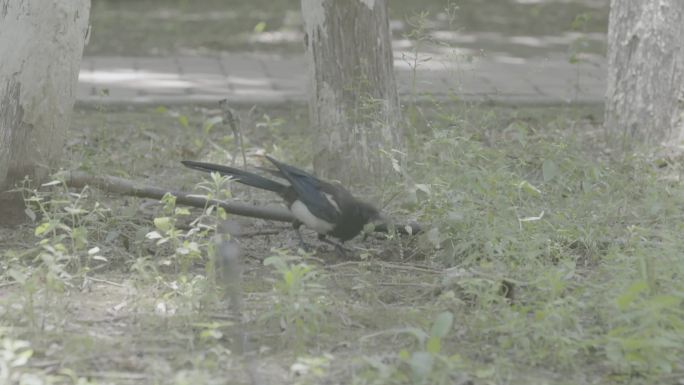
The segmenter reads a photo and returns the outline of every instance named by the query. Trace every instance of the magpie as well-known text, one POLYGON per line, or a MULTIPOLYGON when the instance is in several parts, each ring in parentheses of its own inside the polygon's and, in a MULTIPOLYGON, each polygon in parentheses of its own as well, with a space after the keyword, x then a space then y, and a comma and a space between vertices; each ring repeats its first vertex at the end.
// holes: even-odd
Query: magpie
POLYGON ((328 240, 327 236, 334 237, 342 243, 355 237, 362 231, 365 225, 374 221, 384 219, 379 210, 373 206, 353 196, 348 190, 338 183, 332 183, 322 180, 303 170, 281 162, 269 156, 265 156, 277 169, 261 169, 285 180, 287 184, 267 178, 251 172, 231 167, 208 163, 184 160, 180 163, 189 168, 206 172, 217 172, 222 175, 232 177, 238 182, 253 187, 274 192, 282 198, 295 219, 293 225, 301 245, 305 245, 299 229, 303 225, 317 232, 320 241, 331 244, 344 255, 344 249, 341 244, 328 240))

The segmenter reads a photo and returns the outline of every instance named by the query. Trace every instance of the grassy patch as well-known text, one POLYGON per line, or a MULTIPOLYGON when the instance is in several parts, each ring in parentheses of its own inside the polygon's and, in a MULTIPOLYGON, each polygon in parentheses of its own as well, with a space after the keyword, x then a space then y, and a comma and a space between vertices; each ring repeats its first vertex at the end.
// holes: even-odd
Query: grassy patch
POLYGON ((292 50, 302 52, 303 40, 291 37, 292 31, 298 31, 298 1, 286 0, 275 2, 260 0, 252 2, 212 0, 191 1, 183 0, 161 1, 157 0, 125 1, 95 0, 92 5, 91 15, 92 37, 86 49, 86 54, 97 55, 137 55, 204 54, 219 51, 266 49, 284 52, 292 50))
MULTIPOLYGON (((170 196, 162 202, 107 195, 96 189, 67 191, 56 174, 53 182, 37 189, 27 184, 25 193, 35 218, 30 224, 0 233, 0 332, 2 365, 12 368, 6 378, 43 383, 226 383, 250 383, 256 374, 269 383, 441 384, 616 383, 674 383, 684 373, 683 359, 681 209, 684 201, 678 161, 657 162, 637 154, 619 157, 608 148, 596 121, 602 111, 589 108, 516 108, 439 103, 413 106, 409 162, 403 179, 390 185, 361 188, 372 201, 386 203, 388 214, 401 219, 418 219, 427 231, 413 239, 356 239, 353 259, 341 260, 324 245, 309 254, 296 251, 296 239, 286 225, 243 219, 238 276, 222 275, 222 240, 215 238, 215 225, 226 213, 179 207, 170 196)), ((200 108, 162 109, 77 110, 64 167, 127 177, 146 183, 267 204, 278 199, 184 169, 177 161, 187 158, 241 164, 240 149, 231 131, 213 118, 220 112, 200 108)), ((310 163, 304 106, 240 112, 248 161, 256 164, 260 150, 305 167, 310 163)))
MULTIPOLYGON (((259 50, 282 53, 302 53, 304 48, 300 1, 290 0, 271 1, 261 0, 250 1, 226 0, 93 0, 91 12, 92 35, 86 49, 86 55, 123 55, 160 56, 174 54, 186 55, 259 50)), ((393 21, 395 39, 402 39, 413 28, 412 21, 418 14, 425 13, 430 32, 436 32, 435 38, 456 39, 460 47, 530 56, 547 54, 551 50, 566 51, 566 45, 538 40, 536 44, 519 44, 509 39, 512 35, 538 38, 562 36, 575 27, 578 17, 585 21, 579 31, 604 34, 607 29, 608 1, 573 1, 565 2, 549 1, 528 3, 509 0, 460 0, 456 1, 434 0, 418 2, 403 0, 389 1, 390 15, 393 21), (457 38, 461 35, 483 34, 476 42, 457 38), (446 7, 454 11, 452 15, 445 14, 446 7)), ((583 50, 601 54, 605 49, 602 42, 591 40, 583 50)))

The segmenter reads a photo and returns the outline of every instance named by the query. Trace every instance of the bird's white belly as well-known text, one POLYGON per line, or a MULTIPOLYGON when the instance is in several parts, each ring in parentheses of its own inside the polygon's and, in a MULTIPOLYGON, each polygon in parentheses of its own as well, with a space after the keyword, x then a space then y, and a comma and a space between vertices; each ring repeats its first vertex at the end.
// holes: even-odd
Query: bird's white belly
POLYGON ((301 201, 297 200, 291 205, 290 209, 294 217, 301 222, 307 227, 319 233, 327 233, 333 230, 334 224, 328 222, 319 218, 312 214, 306 206, 301 201))

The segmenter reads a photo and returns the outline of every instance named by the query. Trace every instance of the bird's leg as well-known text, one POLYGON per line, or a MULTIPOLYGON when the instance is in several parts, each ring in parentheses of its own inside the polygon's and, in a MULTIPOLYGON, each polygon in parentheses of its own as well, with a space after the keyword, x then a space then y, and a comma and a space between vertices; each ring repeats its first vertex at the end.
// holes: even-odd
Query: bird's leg
POLYGON ((323 234, 319 234, 318 237, 319 241, 329 244, 335 247, 335 249, 340 256, 343 257, 347 257, 347 252, 351 250, 344 247, 341 243, 335 242, 326 238, 327 237, 323 234))
POLYGON ((292 223, 295 231, 298 237, 299 241, 299 247, 305 251, 310 251, 310 246, 307 244, 305 242, 300 231, 300 228, 302 224, 300 221, 296 220, 292 223))

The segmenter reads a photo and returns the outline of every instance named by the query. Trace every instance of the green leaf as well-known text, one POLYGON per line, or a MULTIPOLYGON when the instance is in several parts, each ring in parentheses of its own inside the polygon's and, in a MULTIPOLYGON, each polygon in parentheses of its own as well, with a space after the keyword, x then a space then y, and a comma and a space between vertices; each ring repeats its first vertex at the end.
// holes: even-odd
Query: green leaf
POLYGON ((418 190, 422 191, 427 194, 430 195, 431 192, 430 185, 426 184, 415 184, 415 188, 418 190))
POLYGON ((263 33, 266 28, 266 24, 263 20, 255 25, 254 30, 255 33, 263 33))
POLYGON ((205 340, 219 340, 223 337, 223 333, 219 330, 213 329, 207 329, 200 332, 200 339, 205 340))
POLYGON ((574 20, 572 21, 571 26, 572 30, 578 31, 584 29, 586 26, 591 20, 591 14, 584 12, 586 13, 581 13, 575 16, 574 20))
MULTIPOLYGON (((30 349, 26 349, 18 353, 15 352, 13 359, 9 362, 10 366, 15 368, 18 367, 26 365, 29 360, 32 356, 34 351, 30 349)), ((21 349, 25 346, 20 346, 21 349)))
POLYGON ((173 227, 172 221, 170 217, 159 217, 154 219, 154 224, 156 228, 164 232, 166 232, 172 229, 173 227))
POLYGON ((391 158, 391 160, 392 166, 394 171, 398 173, 401 173, 401 167, 398 160, 394 158, 391 158))
POLYGON ((48 231, 52 229, 51 223, 49 222, 44 222, 42 223, 36 227, 34 232, 35 236, 39 236, 48 231))
POLYGON ((78 207, 64 207, 65 212, 66 212, 71 215, 80 215, 85 214, 88 212, 86 210, 78 207))
POLYGON ((623 351, 619 345, 612 343, 614 344, 609 344, 605 346, 605 353, 608 360, 614 363, 619 363, 623 361, 624 359, 623 351))
POLYGON ((432 369, 434 361, 433 355, 427 352, 414 352, 409 363, 412 372, 412 376, 415 383, 424 383, 427 379, 432 369))
POLYGON ((268 257, 263 261, 264 266, 272 266, 277 270, 283 272, 281 271, 286 271, 288 268, 287 264, 284 259, 279 256, 270 256, 272 257, 268 257))
POLYGON ((204 122, 203 129, 205 133, 209 133, 209 132, 216 124, 224 122, 223 121, 223 117, 219 115, 208 119, 204 122))
POLYGON ((189 127, 189 124, 188 117, 184 115, 180 115, 178 118, 179 123, 184 127, 187 128, 189 127))
POLYGON ((175 215, 182 216, 186 216, 191 214, 190 210, 188 208, 184 208, 184 207, 182 208, 175 208, 175 215))
POLYGON ((27 207, 24 211, 25 213, 33 223, 36 219, 36 215, 34 211, 27 207))
POLYGON ((439 337, 433 336, 428 339, 426 346, 426 349, 428 353, 434 354, 438 354, 441 350, 441 340, 439 337))
POLYGON ((634 302, 637 297, 648 289, 647 283, 644 281, 638 281, 633 284, 628 288, 626 292, 617 298, 617 304, 620 310, 626 310, 630 304, 634 302))
POLYGON ((494 367, 489 367, 485 368, 482 368, 475 371, 475 377, 483 379, 493 377, 496 372, 494 367))
POLYGON ((650 299, 648 303, 655 307, 661 309, 676 309, 682 301, 679 296, 671 295, 657 295, 650 299))
POLYGON ((445 311, 438 315, 433 325, 429 336, 433 337, 442 338, 446 336, 451 329, 453 324, 453 315, 450 311, 445 311))
POLYGON ((144 236, 148 239, 154 240, 155 239, 160 239, 164 237, 158 232, 156 231, 152 231, 150 232, 149 232, 144 236))
POLYGON ((294 281, 295 281, 295 275, 293 271, 291 270, 289 271, 285 271, 283 274, 283 279, 287 287, 291 287, 292 286, 294 281))
POLYGON ((21 284, 25 283, 28 277, 26 274, 20 271, 13 268, 10 268, 7 272, 8 275, 17 282, 21 284))
POLYGON ((520 182, 518 186, 518 188, 525 192, 530 194, 533 195, 540 195, 541 191, 537 188, 528 182, 529 181, 523 180, 525 181, 520 182))
POLYGON ((551 160, 546 159, 548 160, 544 160, 542 167, 543 178, 545 182, 549 182, 555 178, 560 174, 560 170, 556 163, 551 160))
POLYGON ((75 227, 72 231, 71 236, 74 242, 75 249, 82 249, 86 247, 88 242, 88 232, 87 227, 81 226, 83 227, 75 227))

